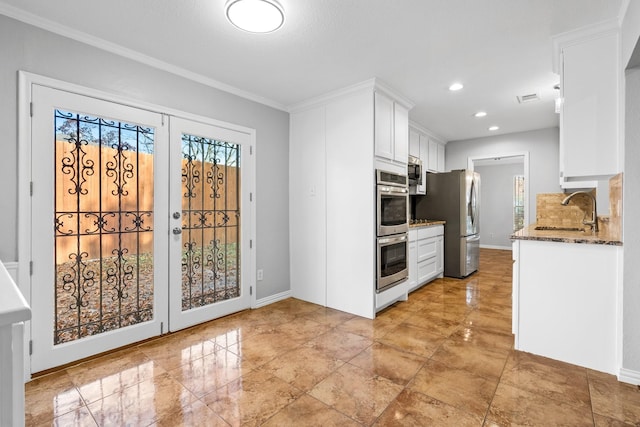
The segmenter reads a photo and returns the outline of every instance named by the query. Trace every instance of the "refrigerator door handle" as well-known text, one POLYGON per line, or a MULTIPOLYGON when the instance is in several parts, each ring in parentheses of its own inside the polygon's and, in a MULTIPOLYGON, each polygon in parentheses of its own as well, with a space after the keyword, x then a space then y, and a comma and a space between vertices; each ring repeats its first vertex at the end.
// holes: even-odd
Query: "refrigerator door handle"
POLYGON ((476 215, 475 208, 476 210, 475 195, 475 181, 473 180, 471 181, 470 192, 468 211, 471 219, 471 224, 474 230, 475 230, 476 215))

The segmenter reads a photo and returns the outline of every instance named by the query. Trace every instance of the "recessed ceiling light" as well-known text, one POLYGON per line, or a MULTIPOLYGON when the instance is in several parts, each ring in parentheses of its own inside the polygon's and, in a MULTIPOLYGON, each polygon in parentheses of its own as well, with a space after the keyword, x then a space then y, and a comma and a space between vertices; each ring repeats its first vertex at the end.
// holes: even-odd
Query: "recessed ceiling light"
POLYGON ((225 9, 227 18, 234 26, 245 31, 255 33, 268 33, 276 30, 282 26, 284 22, 284 9, 274 0, 228 0, 225 6, 225 9))
POLYGON ((454 83, 450 85, 449 88, 450 91, 458 91, 462 89, 464 87, 463 84, 459 83, 454 83))
POLYGON ((479 111, 473 115, 475 116, 473 117, 481 118, 479 117, 484 117, 488 114, 487 113, 483 111, 479 111))
POLYGON ((500 126, 493 125, 495 126, 491 126, 487 129, 490 131, 495 131, 501 128, 498 127, 500 126))

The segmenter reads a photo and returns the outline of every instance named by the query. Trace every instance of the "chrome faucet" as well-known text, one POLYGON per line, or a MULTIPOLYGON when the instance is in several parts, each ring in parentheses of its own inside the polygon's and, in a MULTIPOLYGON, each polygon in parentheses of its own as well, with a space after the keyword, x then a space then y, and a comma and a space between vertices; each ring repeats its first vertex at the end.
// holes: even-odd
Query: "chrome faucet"
POLYGON ((582 191, 578 191, 571 194, 564 199, 561 203, 562 205, 566 206, 573 197, 577 195, 582 194, 586 195, 590 197, 592 201, 592 217, 591 221, 587 221, 583 219, 583 225, 590 225, 593 232, 598 232, 599 230, 598 226, 597 213, 597 205, 595 197, 590 192, 582 191))

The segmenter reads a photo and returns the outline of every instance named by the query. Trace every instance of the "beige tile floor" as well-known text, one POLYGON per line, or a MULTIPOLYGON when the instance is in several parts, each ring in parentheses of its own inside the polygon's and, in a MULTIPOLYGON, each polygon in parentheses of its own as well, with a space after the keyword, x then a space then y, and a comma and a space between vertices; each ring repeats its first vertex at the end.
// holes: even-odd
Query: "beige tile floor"
POLYGON ((240 425, 290 426, 447 425, 457 426, 556 425, 605 426, 640 425, 640 392, 637 387, 619 383, 613 376, 513 350, 511 330, 511 252, 482 249, 480 271, 465 280, 438 279, 410 295, 409 301, 395 304, 372 321, 290 298, 256 310, 239 313, 39 377, 26 385, 26 421, 29 426, 51 425, 70 426, 217 426, 240 425))

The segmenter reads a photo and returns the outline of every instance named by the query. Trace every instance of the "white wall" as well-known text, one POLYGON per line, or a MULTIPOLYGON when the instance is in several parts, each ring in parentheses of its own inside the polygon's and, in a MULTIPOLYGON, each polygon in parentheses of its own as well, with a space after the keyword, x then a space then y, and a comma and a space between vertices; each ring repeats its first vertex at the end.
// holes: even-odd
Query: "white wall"
POLYGON ((448 142, 446 146, 446 166, 447 170, 467 168, 467 157, 502 157, 506 154, 529 152, 529 222, 535 222, 536 214, 535 208, 536 193, 561 192, 559 184, 559 128, 549 128, 545 129, 480 138, 448 142))
POLYGON ((0 159, 0 180, 3 184, 0 202, 0 257, 4 262, 17 260, 17 76, 19 69, 123 96, 256 129, 257 195, 256 199, 257 217, 257 269, 264 269, 264 280, 257 284, 257 299, 289 290, 288 197, 288 163, 289 117, 288 113, 236 96, 57 35, 0 15, 0 125, 3 154, 0 159))
MULTIPOLYGON (((622 367, 626 370, 635 371, 640 382, 640 330, 637 326, 640 322, 640 311, 637 306, 640 299, 640 271, 636 265, 640 256, 640 230, 631 223, 640 211, 640 200, 637 196, 640 192, 640 170, 637 166, 637 161, 640 157, 640 104, 640 66, 640 40, 630 60, 637 66, 626 71, 625 86, 625 159, 623 183, 623 218, 627 219, 623 227, 624 257, 623 280, 623 344, 622 367)), ((636 8, 638 15, 640 15, 640 8, 636 8)))
POLYGON ((480 243, 481 247, 488 247, 511 249, 511 242, 510 237, 513 232, 513 197, 514 175, 524 175, 524 166, 522 162, 510 164, 483 166, 475 166, 474 170, 481 175, 480 234, 481 238, 480 243))
POLYGON ((622 327, 623 331, 622 368, 624 374, 635 379, 634 383, 640 384, 640 320, 640 311, 638 305, 640 298, 640 271, 637 267, 637 263, 640 258, 640 229, 632 222, 640 210, 640 170, 637 166, 637 160, 640 156, 640 91, 640 2, 631 0, 622 21, 621 37, 622 41, 622 69, 626 70, 623 82, 624 105, 624 159, 623 194, 623 229, 624 255, 623 266, 623 300, 622 327))

